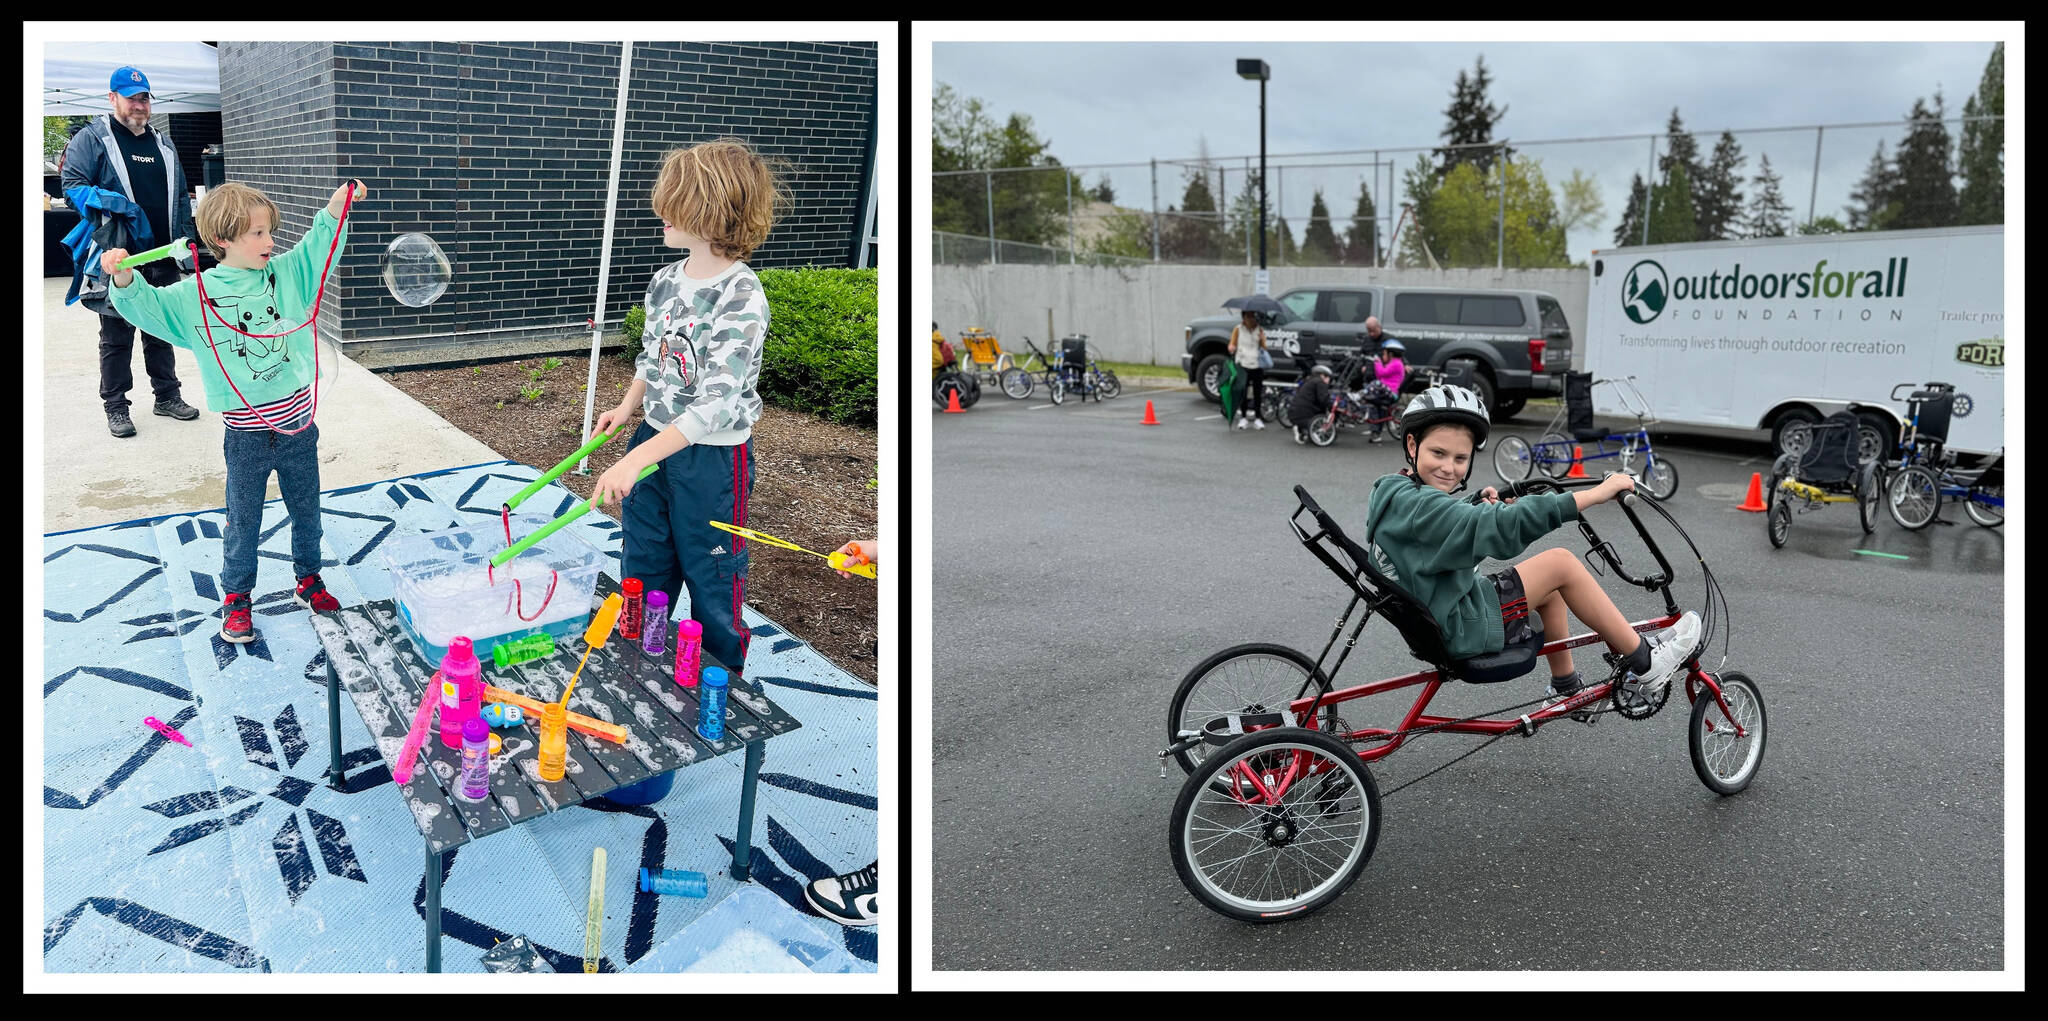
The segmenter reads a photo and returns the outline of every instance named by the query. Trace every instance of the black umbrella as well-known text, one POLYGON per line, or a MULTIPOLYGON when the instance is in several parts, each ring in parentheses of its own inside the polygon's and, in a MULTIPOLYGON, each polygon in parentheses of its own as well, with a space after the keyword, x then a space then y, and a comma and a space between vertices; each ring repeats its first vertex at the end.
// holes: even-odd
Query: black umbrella
POLYGON ((1286 309, 1271 297, 1262 293, 1229 299, 1223 303, 1223 307, 1235 310, 1252 312, 1258 314, 1276 316, 1283 314, 1286 309))

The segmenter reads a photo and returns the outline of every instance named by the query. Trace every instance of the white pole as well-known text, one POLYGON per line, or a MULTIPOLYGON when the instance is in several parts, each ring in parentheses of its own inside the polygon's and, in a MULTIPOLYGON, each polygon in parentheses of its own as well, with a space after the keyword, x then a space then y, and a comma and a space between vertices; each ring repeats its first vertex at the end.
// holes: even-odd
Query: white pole
MULTIPOLYGON (((602 242, 600 269, 592 327, 582 438, 591 436, 604 320, 605 297, 610 264, 618 194, 632 44, 630 40, 623 42, 617 97, 606 214, 602 242)), ((577 474, 588 476, 589 472, 587 456, 577 467, 577 474)), ((628 343, 635 343, 639 338, 628 338, 628 343)))

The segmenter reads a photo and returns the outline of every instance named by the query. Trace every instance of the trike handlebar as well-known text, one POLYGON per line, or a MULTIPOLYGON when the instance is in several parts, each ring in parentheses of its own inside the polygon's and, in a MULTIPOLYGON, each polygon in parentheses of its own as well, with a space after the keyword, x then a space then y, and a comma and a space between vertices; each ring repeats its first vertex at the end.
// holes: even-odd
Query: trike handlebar
MULTIPOLYGON (((1640 578, 1629 573, 1623 566, 1611 543, 1601 540, 1589 522, 1581 514, 1578 525, 1589 542, 1589 552, 1600 556, 1618 577, 1630 584, 1651 591, 1665 590, 1667 604, 1670 600, 1668 584, 1675 574, 1658 545, 1646 530, 1634 506, 1639 497, 1633 492, 1622 494, 1618 502, 1656 560, 1661 573, 1645 578, 1640 578)), ((1537 493, 1566 491, 1600 485, 1606 480, 1590 478, 1560 479, 1534 478, 1509 484, 1504 490, 1496 487, 1502 499, 1507 500, 1537 493)), ((1476 504, 1482 501, 1483 494, 1474 494, 1469 501, 1476 504)))

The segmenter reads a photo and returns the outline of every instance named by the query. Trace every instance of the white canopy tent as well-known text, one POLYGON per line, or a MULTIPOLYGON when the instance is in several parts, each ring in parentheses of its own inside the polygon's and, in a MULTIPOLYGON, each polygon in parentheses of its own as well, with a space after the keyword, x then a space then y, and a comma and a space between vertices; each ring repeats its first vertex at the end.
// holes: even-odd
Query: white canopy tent
POLYGON ((45 42, 43 72, 44 116, 96 115, 110 113, 109 79, 115 68, 134 66, 148 78, 153 99, 152 115, 220 111, 218 56, 215 47, 198 42, 51 42, 45 42))

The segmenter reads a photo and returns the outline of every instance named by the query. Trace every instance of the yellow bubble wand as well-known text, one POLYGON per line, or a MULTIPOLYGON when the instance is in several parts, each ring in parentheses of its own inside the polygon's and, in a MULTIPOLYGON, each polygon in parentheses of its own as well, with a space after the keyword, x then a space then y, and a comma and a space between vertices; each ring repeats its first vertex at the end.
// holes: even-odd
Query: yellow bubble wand
POLYGON ((750 540, 773 546, 802 552, 828 560, 831 568, 872 579, 876 577, 876 566, 865 559, 836 551, 828 555, 815 552, 769 535, 746 528, 719 521, 709 521, 712 526, 750 540))

